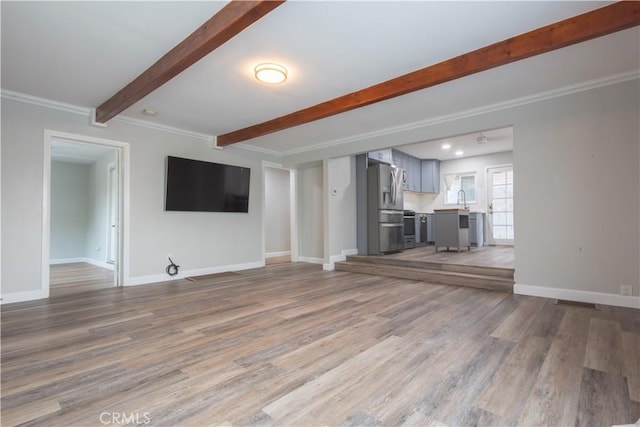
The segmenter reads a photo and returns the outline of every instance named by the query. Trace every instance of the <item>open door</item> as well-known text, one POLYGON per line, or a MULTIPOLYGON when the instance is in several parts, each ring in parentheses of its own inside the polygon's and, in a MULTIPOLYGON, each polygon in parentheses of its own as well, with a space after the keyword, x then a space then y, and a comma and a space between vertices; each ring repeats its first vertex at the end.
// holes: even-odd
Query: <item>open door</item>
POLYGON ((108 247, 107 254, 107 263, 115 265, 117 263, 118 255, 118 233, 119 191, 118 169, 117 168, 117 164, 113 163, 108 166, 108 236, 107 243, 108 247))

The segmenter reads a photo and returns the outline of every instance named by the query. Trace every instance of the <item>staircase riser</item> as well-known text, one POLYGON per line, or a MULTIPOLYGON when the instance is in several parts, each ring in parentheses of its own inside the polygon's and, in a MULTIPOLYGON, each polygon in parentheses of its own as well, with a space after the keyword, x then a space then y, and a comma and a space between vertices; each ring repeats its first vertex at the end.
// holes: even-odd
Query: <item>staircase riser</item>
POLYGON ((432 272, 426 272, 411 270, 393 269, 376 267, 375 264, 367 263, 360 264, 336 263, 336 269, 342 271, 347 271, 357 273, 368 274, 405 279, 422 281, 430 283, 459 286, 485 289, 513 293, 513 284, 505 283, 504 278, 498 278, 495 281, 487 278, 473 278, 450 275, 442 275, 432 272))

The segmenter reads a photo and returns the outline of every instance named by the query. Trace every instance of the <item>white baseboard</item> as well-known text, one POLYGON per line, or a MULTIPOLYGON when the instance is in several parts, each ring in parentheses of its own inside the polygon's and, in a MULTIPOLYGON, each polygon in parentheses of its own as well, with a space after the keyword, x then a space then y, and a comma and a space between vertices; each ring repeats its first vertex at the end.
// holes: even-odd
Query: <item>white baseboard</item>
POLYGON ((331 271, 335 270, 335 263, 338 262, 345 261, 347 256, 352 255, 356 255, 359 251, 356 249, 344 249, 340 255, 334 255, 330 256, 330 262, 327 264, 323 262, 323 270, 327 271, 331 271))
POLYGON ((106 262, 93 259, 89 258, 85 258, 85 262, 93 265, 105 268, 105 269, 114 270, 115 268, 114 264, 111 264, 106 262))
POLYGON ((82 257, 78 257, 80 258, 75 258, 55 259, 51 259, 49 263, 52 265, 66 264, 75 263, 85 262, 86 258, 82 257))
POLYGON ((297 259, 297 261, 310 263, 315 264, 323 264, 325 259, 321 258, 309 257, 303 256, 299 256, 297 259))
POLYGON ((640 296, 625 296, 613 294, 567 289, 535 286, 519 284, 515 284, 513 290, 515 294, 541 297, 581 302, 632 308, 640 309, 640 296))
POLYGON ((28 301, 48 298, 48 293, 42 290, 38 290, 36 291, 17 292, 11 293, 6 293, 0 296, 0 304, 7 304, 28 301))
POLYGON ((54 259, 50 260, 50 265, 57 265, 75 263, 86 263, 90 264, 111 270, 114 270, 114 265, 103 261, 101 261, 86 257, 82 257, 78 258, 54 259))
POLYGON ((279 252, 275 252, 265 253, 265 258, 269 258, 285 256, 289 256, 291 255, 291 251, 281 251, 279 252))
POLYGON ((180 271, 176 276, 170 276, 167 274, 160 274, 144 276, 132 277, 125 279, 124 286, 134 286, 169 281, 183 279, 187 277, 221 273, 232 271, 238 271, 256 268, 264 267, 265 263, 261 261, 248 263, 212 267, 208 268, 188 270, 180 271))

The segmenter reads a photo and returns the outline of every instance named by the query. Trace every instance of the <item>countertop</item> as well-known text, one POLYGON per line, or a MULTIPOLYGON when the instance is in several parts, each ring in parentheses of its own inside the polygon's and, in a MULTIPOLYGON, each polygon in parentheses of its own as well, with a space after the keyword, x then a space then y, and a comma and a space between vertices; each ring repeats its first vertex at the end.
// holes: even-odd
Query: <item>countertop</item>
POLYGON ((469 211, 468 209, 456 208, 450 208, 448 209, 434 209, 434 213, 443 212, 443 213, 452 212, 460 212, 469 213, 469 211))

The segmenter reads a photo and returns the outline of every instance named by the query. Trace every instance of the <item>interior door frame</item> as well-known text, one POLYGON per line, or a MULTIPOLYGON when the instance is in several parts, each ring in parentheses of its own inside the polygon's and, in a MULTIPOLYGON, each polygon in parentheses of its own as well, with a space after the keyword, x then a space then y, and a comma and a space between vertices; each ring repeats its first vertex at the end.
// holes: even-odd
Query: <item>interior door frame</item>
POLYGON ((107 184, 108 206, 108 211, 107 215, 108 219, 107 230, 107 258, 106 262, 109 263, 117 264, 118 250, 119 218, 119 213, 120 198, 118 181, 118 169, 119 159, 117 158, 119 153, 116 152, 116 161, 107 165, 107 184), (115 197, 116 199, 114 207, 114 190, 115 189, 116 193, 115 197), (115 256, 112 258, 112 252, 114 252, 114 245, 115 247, 115 256), (113 233, 115 231, 115 238, 114 240, 113 233), (114 187, 114 177, 116 181, 114 187), (114 208, 115 206, 115 216, 114 213, 114 208))
POLYGON ((130 207, 130 144, 125 142, 87 136, 45 129, 44 134, 43 167, 43 203, 42 236, 41 289, 43 299, 50 296, 50 275, 49 271, 50 259, 51 197, 51 146, 53 140, 58 139, 85 144, 102 146, 117 149, 118 167, 119 200, 118 221, 120 228, 118 235, 118 259, 114 271, 114 278, 115 286, 123 286, 130 277, 129 255, 130 235, 129 229, 130 207))
MULTIPOLYGON (((493 237, 493 232, 492 227, 493 223, 493 219, 490 207, 492 191, 492 179, 490 179, 490 171, 493 169, 510 168, 514 173, 514 190, 515 188, 515 171, 513 163, 509 164, 493 165, 485 168, 486 184, 487 197, 486 198, 486 217, 487 217, 485 233, 487 237, 487 244, 490 246, 515 246, 515 239, 505 239, 495 240, 493 237)), ((514 237, 515 235, 515 219, 514 221, 514 237)), ((515 204, 514 206, 514 217, 515 215, 515 204)))
POLYGON ((289 172, 289 192, 290 214, 290 257, 292 262, 297 262, 299 257, 298 246, 297 204, 297 196, 296 185, 297 177, 296 170, 285 167, 281 164, 267 161, 262 161, 262 175, 263 181, 262 190, 262 255, 263 263, 266 264, 266 228, 269 224, 266 224, 266 168, 283 170, 289 172))

